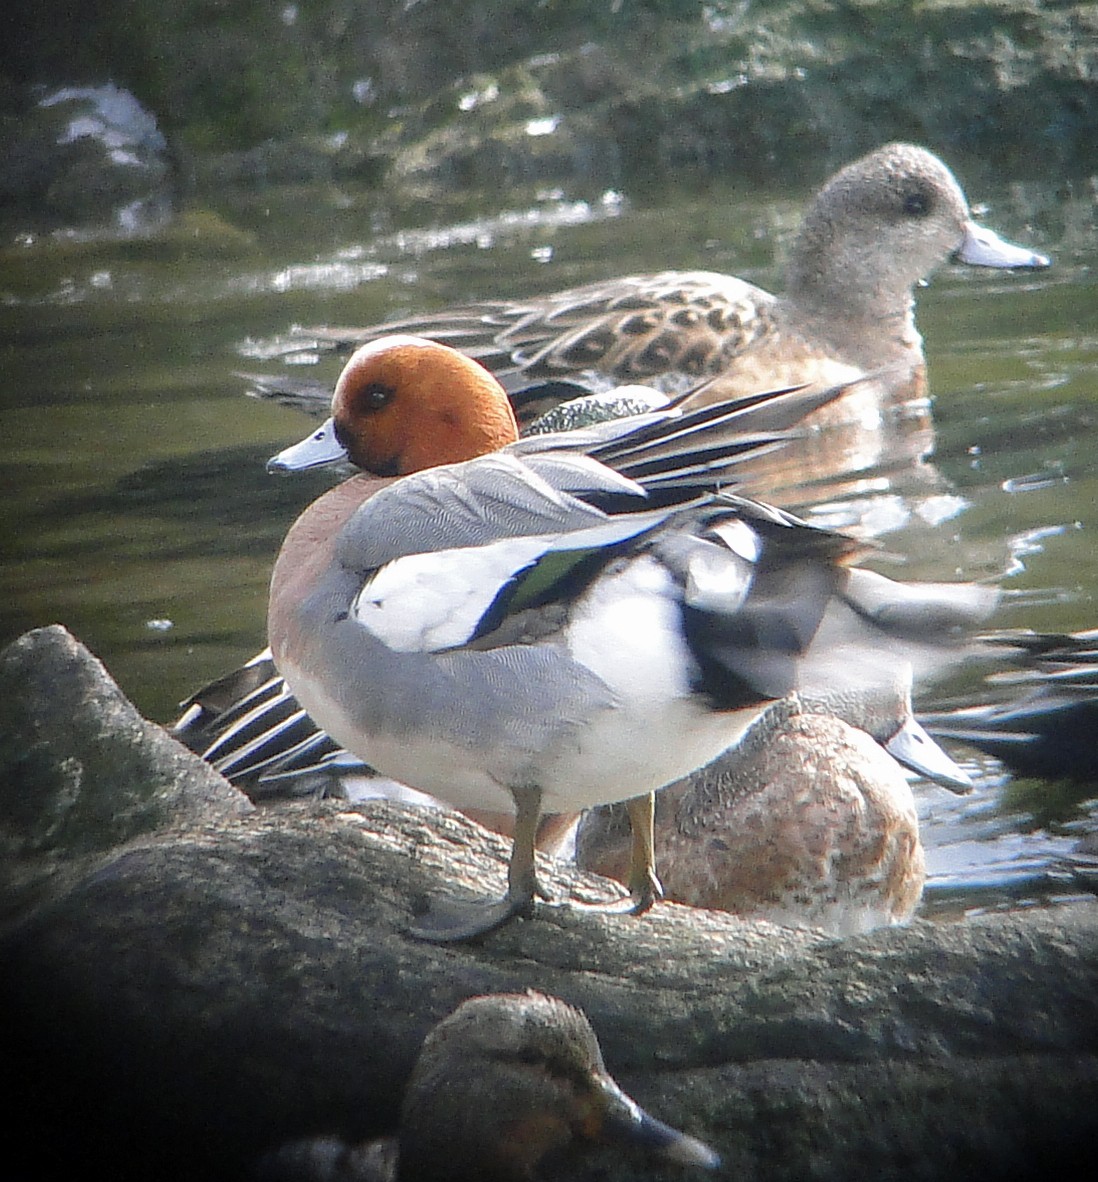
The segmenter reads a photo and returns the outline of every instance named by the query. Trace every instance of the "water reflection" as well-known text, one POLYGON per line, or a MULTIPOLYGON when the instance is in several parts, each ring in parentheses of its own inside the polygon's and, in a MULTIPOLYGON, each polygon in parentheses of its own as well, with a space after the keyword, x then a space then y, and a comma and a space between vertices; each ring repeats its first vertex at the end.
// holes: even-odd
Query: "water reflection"
MULTIPOLYGON (((302 419, 290 410, 244 398, 236 369, 256 367, 255 348, 298 323, 360 324, 465 300, 554 290, 615 274, 675 267, 729 270, 773 290, 802 197, 713 193, 634 209, 618 195, 579 204, 555 194, 516 214, 483 219, 463 208, 442 228, 426 217, 417 225, 366 197, 318 189, 265 195, 218 211, 231 233, 188 254, 175 242, 24 249, 0 261, 0 345, 4 376, 0 402, 7 495, 0 629, 4 641, 32 626, 63 621, 101 657, 145 714, 167 720, 189 690, 249 658, 263 644, 266 586, 273 555, 292 518, 322 485, 266 477, 261 460, 301 434, 302 419)), ((1098 239, 1092 198, 1015 186, 991 195, 992 219, 1004 235, 1036 244, 1057 258, 1054 270, 1027 278, 945 269, 920 296, 918 319, 929 361, 934 435, 925 407, 887 436, 889 451, 854 438, 820 461, 821 479, 801 500, 821 522, 859 528, 881 542, 880 570, 907 578, 1001 578, 1009 593, 995 625, 1074 630, 1098 623, 1093 507, 1098 501, 1098 239)), ((928 788, 919 793, 932 882, 927 905, 942 897, 953 910, 983 899, 1064 887, 1046 878, 1050 862, 1085 829, 1098 827, 1088 788, 1064 795, 1036 821, 1047 785, 1023 797, 991 761, 970 759, 980 789, 964 800, 928 788)), ((980 674, 973 670, 936 689, 926 706, 972 689, 980 674)), ((308 354, 300 371, 333 382, 338 361, 308 354)))

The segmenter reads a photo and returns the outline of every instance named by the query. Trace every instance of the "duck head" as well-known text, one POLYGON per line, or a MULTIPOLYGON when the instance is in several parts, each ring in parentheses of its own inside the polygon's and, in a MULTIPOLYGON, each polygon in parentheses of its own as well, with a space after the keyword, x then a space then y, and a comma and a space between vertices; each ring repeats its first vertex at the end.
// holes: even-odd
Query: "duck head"
POLYGON ((378 476, 401 476, 436 465, 460 461, 494 451, 518 438, 518 428, 511 406, 501 386, 483 366, 455 350, 422 338, 393 334, 365 344, 351 356, 338 379, 333 396, 331 417, 305 440, 282 451, 268 462, 268 472, 292 472, 343 461, 378 476))
POLYGON ((1050 265, 1047 257, 1010 243, 973 221, 966 197, 950 169, 929 151, 914 145, 893 142, 840 169, 820 191, 808 209, 788 263, 786 292, 805 308, 816 307, 839 319, 873 319, 881 309, 906 310, 914 287, 950 258, 973 265, 1003 268, 1042 268, 1050 265))
POLYGON ((649 1116, 623 1092, 607 1072, 595 1034, 583 1013, 555 998, 531 992, 524 994, 483 996, 468 1000, 428 1034, 407 1087, 401 1118, 398 1177, 402 1182, 474 1178, 489 1182, 514 1182, 531 1177, 546 1156, 588 1142, 628 1143, 663 1159, 715 1169, 720 1159, 709 1147, 649 1116))

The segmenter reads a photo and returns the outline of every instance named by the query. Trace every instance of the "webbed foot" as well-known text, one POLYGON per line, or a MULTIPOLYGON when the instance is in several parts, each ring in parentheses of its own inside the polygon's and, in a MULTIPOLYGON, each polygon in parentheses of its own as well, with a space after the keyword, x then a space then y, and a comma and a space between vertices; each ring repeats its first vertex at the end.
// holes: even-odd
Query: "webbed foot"
POLYGON ((508 887, 504 898, 498 902, 463 901, 452 899, 433 900, 423 920, 408 929, 408 934, 417 939, 437 943, 457 943, 478 938, 499 929, 515 917, 533 915, 536 898, 548 898, 538 881, 535 864, 535 840, 540 809, 540 793, 529 789, 523 792, 515 791, 516 813, 515 831, 508 873, 508 887))
POLYGON ((413 938, 434 943, 459 943, 483 936, 497 930, 516 917, 533 915, 534 899, 532 894, 518 894, 513 897, 510 893, 498 902, 461 901, 454 899, 439 899, 432 902, 426 914, 406 930, 413 938))

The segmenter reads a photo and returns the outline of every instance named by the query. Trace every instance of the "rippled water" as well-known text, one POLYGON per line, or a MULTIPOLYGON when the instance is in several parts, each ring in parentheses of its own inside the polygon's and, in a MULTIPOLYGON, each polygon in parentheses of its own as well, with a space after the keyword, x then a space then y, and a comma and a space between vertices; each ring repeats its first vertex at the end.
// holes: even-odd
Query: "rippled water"
MULTIPOLYGON (((220 220, 192 216, 157 240, 115 244, 24 244, 0 255, 0 399, 7 505, 0 599, 0 641, 36 625, 62 621, 97 653, 146 715, 168 721, 187 692, 250 656, 263 645, 266 582, 273 557, 289 522, 327 480, 268 478, 262 460, 307 428, 296 413, 245 398, 238 370, 264 371, 264 346, 295 323, 367 323, 464 299, 545 291, 628 271, 702 267, 733 272, 772 288, 780 286, 780 257, 803 204, 801 196, 716 192, 637 204, 611 194, 586 202, 553 195, 492 217, 467 209, 394 213, 363 195, 319 189, 265 194, 219 210, 220 220)), ((931 578, 1006 576, 1010 597, 995 624, 1065 630, 1097 626, 1098 561, 1093 546, 1098 486, 1098 235, 1092 194, 1005 186, 998 192, 969 194, 986 202, 985 220, 1007 236, 1054 254, 1056 267, 1039 275, 1010 275, 946 268, 919 297, 919 324, 927 343, 937 444, 933 460, 890 484, 821 492, 820 520, 866 524, 886 544, 886 571, 931 578)), ((956 908, 1047 894, 1049 860, 1098 822, 1091 791, 1012 783, 992 761, 980 760, 978 792, 963 799, 929 787, 919 789, 931 877, 927 907, 956 908)), ((326 360, 312 371, 334 380, 335 365, 326 360)), ((956 691, 940 686, 921 706, 956 691)))

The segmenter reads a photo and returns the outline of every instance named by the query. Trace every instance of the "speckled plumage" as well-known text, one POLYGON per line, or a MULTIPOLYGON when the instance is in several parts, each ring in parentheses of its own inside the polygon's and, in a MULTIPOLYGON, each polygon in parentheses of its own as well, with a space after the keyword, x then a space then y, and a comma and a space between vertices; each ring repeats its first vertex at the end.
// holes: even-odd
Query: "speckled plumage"
MULTIPOLYGON (((835 173, 814 197, 789 248, 784 289, 778 296, 734 276, 706 271, 674 271, 624 276, 526 299, 484 301, 363 328, 319 328, 304 331, 312 344, 347 350, 385 333, 406 332, 442 341, 476 358, 495 373, 514 396, 520 423, 547 409, 540 394, 527 404, 519 388, 528 383, 576 378, 597 387, 641 382, 678 395, 707 380, 687 406, 784 385, 829 386, 883 370, 875 399, 898 403, 922 396, 925 389, 925 361, 913 314, 913 288, 952 256, 986 266, 1047 266, 1044 256, 1002 242, 972 224, 965 196, 950 170, 933 153, 909 144, 888 144, 835 173)), ((325 414, 323 393, 317 403, 306 381, 259 379, 255 392, 325 414)), ((863 420, 873 402, 864 386, 813 415, 816 422, 863 420)))
MULTIPOLYGON (((909 920, 918 905, 926 872, 913 794, 898 764, 866 733, 830 715, 800 711, 783 703, 764 715, 740 745, 714 765, 662 790, 656 797, 655 854, 667 900, 795 926, 814 926, 841 936, 909 920)), ((577 835, 577 862, 582 868, 626 881, 630 845, 623 811, 614 806, 585 815, 577 835)))

